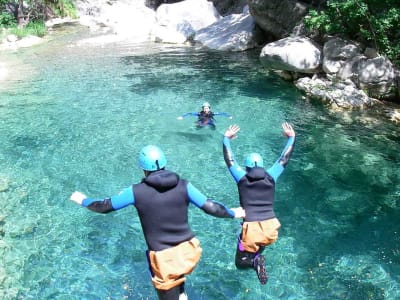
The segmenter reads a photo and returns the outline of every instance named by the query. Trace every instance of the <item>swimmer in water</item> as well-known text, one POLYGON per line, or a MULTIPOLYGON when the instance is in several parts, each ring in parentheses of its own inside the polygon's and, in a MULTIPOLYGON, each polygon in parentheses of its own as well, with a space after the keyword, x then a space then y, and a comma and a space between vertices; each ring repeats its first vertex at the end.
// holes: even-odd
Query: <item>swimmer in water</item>
POLYGON ((207 126, 208 126, 212 129, 215 130, 216 125, 215 124, 216 120, 215 120, 214 116, 224 116, 230 118, 228 119, 232 119, 232 115, 229 114, 224 112, 212 112, 211 109, 210 105, 208 102, 204 102, 202 106, 202 110, 199 112, 189 112, 182 115, 177 118, 178 120, 182 120, 184 118, 188 116, 196 116, 199 118, 198 119, 195 123, 197 128, 201 128, 207 126))

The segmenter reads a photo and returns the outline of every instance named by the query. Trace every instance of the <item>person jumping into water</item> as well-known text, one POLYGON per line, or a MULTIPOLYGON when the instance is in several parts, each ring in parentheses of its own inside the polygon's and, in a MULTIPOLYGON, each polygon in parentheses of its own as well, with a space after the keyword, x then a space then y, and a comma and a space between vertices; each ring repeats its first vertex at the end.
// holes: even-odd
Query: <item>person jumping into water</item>
POLYGON ((89 198, 81 192, 75 192, 70 196, 71 200, 97 213, 109 213, 133 205, 137 210, 145 240, 148 248, 146 252, 153 284, 160 300, 183 300, 187 299, 184 287, 185 276, 193 271, 199 260, 202 252, 199 241, 195 236, 188 223, 188 207, 190 203, 201 209, 206 213, 218 218, 244 218, 245 212, 241 207, 229 209, 223 205, 208 198, 190 183, 180 177, 175 173, 165 169, 167 161, 163 151, 157 146, 149 145, 141 149, 139 156, 139 164, 144 173, 144 177, 141 182, 128 187, 123 190, 117 195, 110 198, 100 199, 89 198))
POLYGON ((240 129, 239 125, 231 125, 224 134, 223 141, 223 154, 225 162, 230 172, 237 184, 239 194, 240 204, 244 209, 246 214, 238 241, 235 260, 236 267, 240 269, 253 268, 256 272, 261 284, 266 284, 268 277, 265 265, 265 259, 262 253, 265 247, 275 242, 278 237, 278 231, 281 225, 274 212, 274 201, 275 185, 279 176, 282 174, 289 160, 294 148, 295 140, 295 133, 291 125, 286 122, 282 124, 283 131, 287 138, 286 146, 278 159, 269 169, 265 170, 262 157, 257 153, 252 153, 247 156, 245 160, 245 171, 240 167, 236 161, 231 149, 230 140, 235 138, 240 129))
POLYGON ((215 120, 214 116, 224 116, 230 118, 228 119, 232 119, 232 115, 229 114, 224 112, 212 112, 211 109, 210 105, 208 102, 204 102, 202 106, 202 110, 199 112, 189 112, 182 115, 177 118, 178 120, 182 120, 184 118, 188 116, 196 116, 199 118, 196 122, 196 127, 199 128, 206 126, 210 126, 211 129, 215 130, 215 124, 216 120, 215 120))

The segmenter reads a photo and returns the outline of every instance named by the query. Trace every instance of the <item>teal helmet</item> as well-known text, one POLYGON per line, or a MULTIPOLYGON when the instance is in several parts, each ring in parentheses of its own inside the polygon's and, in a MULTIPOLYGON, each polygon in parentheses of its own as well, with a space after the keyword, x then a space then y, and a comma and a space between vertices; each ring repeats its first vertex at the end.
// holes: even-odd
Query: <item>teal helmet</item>
POLYGON ((148 145, 141 149, 141 150, 139 154, 139 164, 142 169, 148 171, 154 171, 159 170, 165 167, 167 162, 166 158, 163 152, 159 147, 152 145, 148 145))
POLYGON ((206 107, 211 108, 210 104, 207 102, 205 102, 202 104, 202 108, 206 107))
POLYGON ((245 166, 249 168, 258 167, 263 167, 263 160, 260 154, 256 153, 252 153, 248 155, 245 160, 245 166))

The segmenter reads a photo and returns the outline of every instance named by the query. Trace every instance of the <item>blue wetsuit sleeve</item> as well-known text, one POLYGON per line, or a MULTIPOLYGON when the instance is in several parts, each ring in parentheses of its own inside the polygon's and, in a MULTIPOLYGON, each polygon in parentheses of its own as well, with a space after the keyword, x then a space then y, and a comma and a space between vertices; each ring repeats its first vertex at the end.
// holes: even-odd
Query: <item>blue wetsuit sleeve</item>
POLYGON ((197 116, 200 114, 197 112, 189 112, 187 113, 186 113, 180 116, 180 117, 184 118, 188 116, 197 116))
POLYGON ((222 204, 215 201, 209 199, 190 183, 187 184, 187 189, 189 200, 192 203, 197 207, 202 209, 206 213, 216 217, 225 218, 234 218, 234 212, 226 207, 222 204))
POLYGON ((289 160, 294 149, 295 139, 295 137, 288 137, 287 142, 285 147, 277 161, 273 164, 273 166, 268 169, 267 172, 274 179, 275 183, 284 170, 289 160))
POLYGON ((199 208, 200 208, 203 206, 207 199, 207 197, 203 194, 196 188, 190 183, 188 183, 187 186, 187 191, 190 202, 199 208))
POLYGON ((245 176, 246 172, 241 168, 234 157, 234 155, 232 151, 230 143, 230 139, 224 136, 223 139, 223 153, 225 162, 232 176, 235 180, 237 183, 244 176, 245 176))
POLYGON ((231 117, 233 116, 225 112, 214 112, 214 116, 222 116, 227 117, 231 117))
POLYGON ((129 205, 134 204, 134 198, 133 191, 132 187, 128 187, 120 192, 119 194, 110 198, 101 199, 87 198, 82 201, 82 206, 86 207, 91 210, 100 213, 108 213, 125 207, 129 205))

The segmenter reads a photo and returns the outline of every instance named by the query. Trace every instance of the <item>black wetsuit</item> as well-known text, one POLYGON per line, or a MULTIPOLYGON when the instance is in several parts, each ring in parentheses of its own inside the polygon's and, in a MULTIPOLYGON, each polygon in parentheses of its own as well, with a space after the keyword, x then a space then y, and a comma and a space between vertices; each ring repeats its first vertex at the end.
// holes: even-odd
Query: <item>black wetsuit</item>
MULTIPOLYGON (((148 246, 148 250, 158 251, 169 248, 190 240, 195 236, 191 230, 188 223, 188 210, 189 202, 200 208, 205 212, 216 217, 227 218, 234 218, 234 212, 223 205, 210 199, 205 196, 190 183, 185 180, 180 178, 177 174, 167 170, 161 170, 152 172, 139 183, 125 189, 117 195, 110 198, 100 199, 86 198, 81 204, 91 210, 101 213, 108 213, 125 207, 129 205, 134 205, 137 209, 146 242, 148 246)), ((167 300, 178 299, 179 294, 183 292, 183 285, 166 291, 157 290, 160 299, 167 300)))

